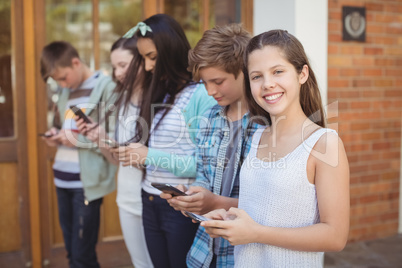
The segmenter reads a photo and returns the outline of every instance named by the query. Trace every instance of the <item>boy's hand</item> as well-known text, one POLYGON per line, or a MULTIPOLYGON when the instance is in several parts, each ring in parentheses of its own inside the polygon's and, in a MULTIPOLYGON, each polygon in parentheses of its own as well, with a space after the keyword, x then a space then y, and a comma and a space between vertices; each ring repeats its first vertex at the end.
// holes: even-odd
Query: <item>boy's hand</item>
POLYGON ((58 142, 58 143, 68 147, 76 147, 76 146, 78 142, 77 137, 78 139, 78 132, 76 132, 70 129, 61 129, 59 133, 52 137, 52 139, 53 139, 58 142))
POLYGON ((42 137, 42 140, 44 140, 48 146, 54 147, 60 145, 60 141, 59 143, 58 138, 55 138, 55 137, 58 133, 59 130, 53 127, 52 128, 48 130, 45 134, 48 135, 53 135, 49 137, 42 137))
POLYGON ((189 196, 179 196, 171 198, 167 200, 170 205, 176 210, 193 212, 197 214, 202 215, 209 212, 214 209, 216 195, 210 191, 202 187, 198 186, 190 186, 189 190, 185 192, 189 196))
POLYGON ((87 123, 85 123, 83 119, 81 119, 77 116, 75 116, 74 119, 76 123, 76 126, 80 134, 81 133, 82 135, 86 135, 88 128, 87 123))
POLYGON ((82 135, 84 135, 91 141, 99 144, 101 139, 106 139, 107 137, 105 129, 96 123, 93 123, 92 118, 88 117, 91 121, 91 123, 85 123, 83 119, 80 119, 77 115, 74 119, 76 120, 76 125, 79 131, 82 135))
MULTIPOLYGON (((174 197, 172 195, 167 193, 161 192, 160 197, 163 199, 169 200, 170 199, 174 197)), ((183 185, 179 184, 181 185, 178 185, 175 187, 183 192, 186 192, 187 190, 187 188, 183 185)))

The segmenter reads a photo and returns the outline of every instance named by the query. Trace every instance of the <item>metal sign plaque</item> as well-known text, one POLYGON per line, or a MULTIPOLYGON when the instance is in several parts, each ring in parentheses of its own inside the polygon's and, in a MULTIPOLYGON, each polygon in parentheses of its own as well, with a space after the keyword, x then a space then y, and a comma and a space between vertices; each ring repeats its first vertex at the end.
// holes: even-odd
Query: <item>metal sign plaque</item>
POLYGON ((364 42, 366 39, 366 11, 365 7, 361 7, 343 6, 342 10, 343 24, 343 40, 348 41, 357 41, 364 42))

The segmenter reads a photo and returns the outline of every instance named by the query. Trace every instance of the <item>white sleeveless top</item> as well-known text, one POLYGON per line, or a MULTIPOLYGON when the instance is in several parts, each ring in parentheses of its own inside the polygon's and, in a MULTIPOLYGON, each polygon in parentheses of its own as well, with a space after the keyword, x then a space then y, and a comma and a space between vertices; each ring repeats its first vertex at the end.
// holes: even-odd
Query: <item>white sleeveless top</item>
MULTIPOLYGON (((124 166, 120 163, 117 180, 117 193, 116 200, 118 207, 127 211, 132 214, 142 216, 141 182, 142 184, 143 171, 133 166, 124 166)), ((118 118, 118 125, 116 129, 116 140, 120 143, 129 141, 135 134, 136 128, 136 124, 139 114, 139 107, 130 102, 126 112, 124 114, 124 107, 121 107, 118 118)))
MULTIPOLYGON (((253 137, 252 147, 242 166, 240 174, 240 184, 239 207, 244 210, 259 224, 266 226, 289 228, 304 227, 320 222, 315 185, 311 184, 308 180, 306 171, 308 158, 313 147, 323 134, 327 132, 337 133, 333 130, 323 128, 316 131, 293 151, 277 161, 265 162, 256 157, 257 147, 264 129, 257 130, 253 137)), ((252 243, 243 245, 235 246, 235 267, 309 267, 323 267, 323 252, 302 252, 259 243, 252 243)))

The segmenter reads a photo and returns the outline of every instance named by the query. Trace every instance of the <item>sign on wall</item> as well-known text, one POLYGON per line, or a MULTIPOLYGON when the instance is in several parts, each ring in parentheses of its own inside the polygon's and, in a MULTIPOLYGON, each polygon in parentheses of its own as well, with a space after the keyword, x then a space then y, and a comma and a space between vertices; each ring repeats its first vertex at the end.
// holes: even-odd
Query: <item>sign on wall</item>
POLYGON ((342 37, 344 41, 357 41, 364 42, 366 39, 366 11, 365 7, 342 6, 343 29, 342 37))

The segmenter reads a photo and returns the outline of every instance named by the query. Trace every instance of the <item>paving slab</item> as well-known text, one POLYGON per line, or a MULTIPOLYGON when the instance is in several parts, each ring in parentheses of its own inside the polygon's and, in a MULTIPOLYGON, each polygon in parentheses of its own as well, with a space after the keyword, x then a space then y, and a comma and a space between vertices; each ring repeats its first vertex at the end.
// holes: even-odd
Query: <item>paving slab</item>
POLYGON ((343 251, 326 253, 324 259, 324 267, 327 268, 402 268, 402 234, 382 239, 352 243, 347 245, 343 251))

